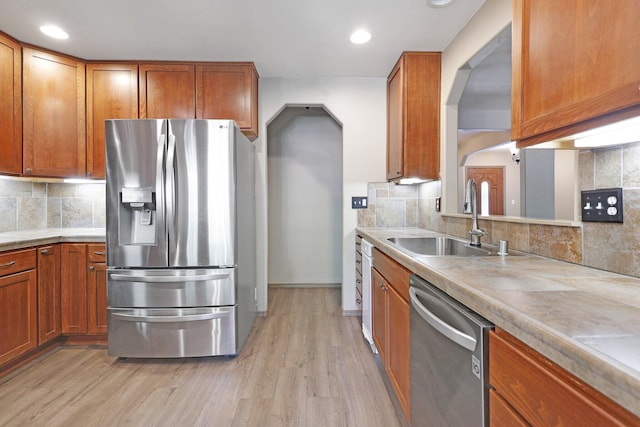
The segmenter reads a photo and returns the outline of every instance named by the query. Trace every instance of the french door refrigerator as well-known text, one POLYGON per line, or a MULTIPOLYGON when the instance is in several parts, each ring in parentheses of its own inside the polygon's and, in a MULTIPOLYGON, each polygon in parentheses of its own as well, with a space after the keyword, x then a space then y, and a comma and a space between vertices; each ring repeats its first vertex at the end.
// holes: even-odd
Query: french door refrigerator
POLYGON ((106 194, 108 329, 108 353, 112 356, 154 358, 237 355, 247 337, 256 317, 256 290, 254 145, 241 134, 235 122, 227 120, 141 120, 106 120, 106 194))

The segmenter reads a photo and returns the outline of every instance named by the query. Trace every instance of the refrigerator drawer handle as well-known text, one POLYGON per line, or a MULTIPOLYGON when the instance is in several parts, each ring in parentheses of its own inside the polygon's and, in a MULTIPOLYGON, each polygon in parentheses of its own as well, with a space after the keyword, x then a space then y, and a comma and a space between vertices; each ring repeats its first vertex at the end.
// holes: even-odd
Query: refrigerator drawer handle
POLYGON ((430 311, 421 303, 417 296, 419 295, 425 298, 429 298, 429 295, 413 287, 409 288, 410 299, 413 306, 421 317, 431 326, 450 340, 470 351, 474 351, 476 344, 476 339, 453 327, 438 317, 430 311))
POLYGON ((220 280, 229 278, 229 273, 224 273, 222 274, 212 274, 192 276, 140 276, 121 274, 112 274, 109 276, 112 280, 117 281, 148 282, 146 283, 160 283, 183 282, 197 281, 220 280))
POLYGON ((123 321, 134 322, 163 323, 188 322, 195 321, 210 320, 228 317, 231 311, 226 310, 221 312, 209 313, 190 315, 162 316, 143 316, 119 313, 111 313, 112 317, 123 321))

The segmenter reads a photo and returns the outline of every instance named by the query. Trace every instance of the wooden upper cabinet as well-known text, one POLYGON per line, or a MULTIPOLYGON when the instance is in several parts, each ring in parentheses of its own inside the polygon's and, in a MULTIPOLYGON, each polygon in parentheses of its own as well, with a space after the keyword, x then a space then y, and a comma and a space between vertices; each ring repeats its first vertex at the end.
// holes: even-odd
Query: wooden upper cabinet
POLYGON ((93 63, 87 65, 87 154, 87 176, 95 178, 105 178, 105 119, 138 119, 138 66, 134 64, 101 64, 93 63))
POLYGON ((196 117, 195 74, 195 66, 179 64, 140 64, 139 69, 139 109, 140 118, 178 118, 187 119, 196 117))
POLYGON ((18 175, 22 173, 22 103, 21 90, 22 86, 21 69, 21 49, 18 43, 12 39, 0 34, 0 122, 2 126, 2 132, 0 132, 0 172, 4 174, 18 175))
POLYGON ((85 64, 73 58, 39 51, 23 47, 23 174, 31 176, 70 177, 85 176, 86 159, 85 116, 85 64))
POLYGON ((222 64, 196 65, 196 117, 204 119, 230 119, 235 120, 243 133, 250 138, 256 138, 258 133, 258 75, 254 65, 250 63, 226 63, 222 64))
POLYGON ((404 52, 388 77, 387 99, 387 180, 394 180, 405 178, 438 179, 440 170, 440 94, 441 52, 404 52))
POLYGON ((571 135, 583 130, 640 114, 640 56, 637 51, 640 40, 640 3, 636 0, 622 0, 615 2, 584 0, 567 1, 547 0, 514 0, 512 66, 512 139, 519 141, 520 147, 571 135))

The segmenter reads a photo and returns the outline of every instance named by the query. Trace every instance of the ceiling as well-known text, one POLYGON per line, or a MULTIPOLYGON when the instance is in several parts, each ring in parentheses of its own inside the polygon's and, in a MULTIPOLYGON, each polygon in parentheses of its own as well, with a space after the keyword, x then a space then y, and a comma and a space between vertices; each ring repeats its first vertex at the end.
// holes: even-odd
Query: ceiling
POLYGON ((0 16, 0 30, 21 41, 88 60, 165 60, 188 61, 253 61, 261 77, 386 77, 403 50, 443 51, 486 0, 457 0, 447 8, 431 8, 422 0, 96 0, 3 0, 0 16), (69 32, 70 38, 63 41, 51 39, 41 34, 38 28, 44 24, 56 24, 69 32), (349 42, 350 33, 363 26, 372 33, 372 40, 364 45, 354 45, 349 42))

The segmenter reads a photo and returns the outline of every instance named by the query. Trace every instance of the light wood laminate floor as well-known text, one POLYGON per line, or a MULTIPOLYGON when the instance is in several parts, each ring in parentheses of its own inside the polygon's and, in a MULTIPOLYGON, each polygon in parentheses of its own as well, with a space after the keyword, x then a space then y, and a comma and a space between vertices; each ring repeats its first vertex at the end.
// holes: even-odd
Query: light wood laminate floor
POLYGON ((394 427, 400 425, 369 347, 362 338, 360 327, 355 317, 342 317, 339 306, 340 290, 335 288, 276 288, 269 291, 269 312, 267 318, 259 318, 241 354, 236 358, 205 358, 164 360, 118 359, 107 356, 105 348, 60 347, 0 379, 0 426, 332 426, 394 427))

